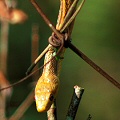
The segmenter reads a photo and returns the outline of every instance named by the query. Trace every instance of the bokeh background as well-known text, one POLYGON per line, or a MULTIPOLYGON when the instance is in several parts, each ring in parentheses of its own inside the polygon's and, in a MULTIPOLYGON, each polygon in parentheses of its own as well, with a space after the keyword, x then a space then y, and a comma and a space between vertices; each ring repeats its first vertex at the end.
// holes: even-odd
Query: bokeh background
MULTIPOLYGON (((78 16, 77 16, 72 36, 72 43, 103 69, 120 82, 120 20, 120 0, 87 0, 78 16)), ((73 86, 78 85, 84 88, 85 90, 77 113, 76 120, 86 120, 88 115, 91 114, 93 120, 118 120, 120 112, 120 91, 115 87, 108 81, 94 70, 80 58, 68 48, 65 54, 65 58, 63 62, 62 69, 60 77, 60 87, 59 92, 57 98, 58 116, 58 120, 64 120, 66 116, 67 111, 73 91, 73 86)), ((14 25, 10 24, 9 35, 8 53, 7 70, 7 77, 11 83, 17 82, 20 79, 24 77, 27 69, 31 63, 31 42, 32 24, 39 24, 39 34, 40 38, 39 45, 39 54, 46 47, 48 43, 47 39, 51 35, 51 31, 31 4, 29 0, 19 0, 18 3, 17 8, 24 10, 27 14, 29 18, 24 24, 14 25)), ((11 100, 10 106, 8 110, 9 112, 9 116, 13 113, 26 97, 33 87, 31 87, 32 80, 28 78, 28 80, 13 88, 13 94, 11 100)), ((56 21, 59 8, 59 0, 37 0, 43 10, 51 21, 56 25, 56 21)), ((22 120, 35 120, 39 119, 42 120, 46 120, 46 113, 38 113, 35 107, 35 103, 33 103, 24 115, 22 120)), ((43 64, 43 60, 40 63, 41 66, 43 64)))

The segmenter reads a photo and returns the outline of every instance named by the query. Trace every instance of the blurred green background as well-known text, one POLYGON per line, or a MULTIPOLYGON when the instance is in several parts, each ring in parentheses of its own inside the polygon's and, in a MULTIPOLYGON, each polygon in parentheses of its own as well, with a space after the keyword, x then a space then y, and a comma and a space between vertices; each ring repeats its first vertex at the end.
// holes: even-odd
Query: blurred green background
MULTIPOLYGON (((91 59, 100 66, 112 76, 120 82, 120 20, 120 0, 87 0, 80 13, 76 19, 74 28, 72 36, 72 43, 77 47, 91 59)), ((91 114, 93 120, 118 120, 120 112, 120 91, 109 82, 105 78, 100 75, 68 48, 65 54, 65 58, 63 62, 61 74, 60 79, 60 87, 59 92, 57 98, 58 116, 58 120, 64 120, 65 118, 70 101, 73 91, 73 86, 78 85, 86 89, 85 91, 77 113, 76 120, 86 120, 88 115, 91 114)), ((10 25, 9 35, 8 54, 7 74, 9 79, 11 83, 17 82, 19 79, 24 77, 27 69, 31 63, 31 31, 33 23, 39 25, 40 44, 39 51, 40 53, 46 47, 48 43, 47 39, 51 35, 51 31, 31 4, 29 0, 19 0, 17 8, 24 10, 28 15, 29 19, 23 24, 17 25, 10 25)), ((9 110, 10 115, 14 112, 19 105, 26 97, 31 90, 30 83, 31 85, 31 79, 30 79, 13 88, 13 93, 9 110)), ((56 21, 59 8, 59 0, 37 0, 43 10, 51 21, 56 25, 56 21)), ((46 120, 46 113, 37 113, 35 106, 35 102, 32 105, 24 115, 22 120, 46 120)), ((42 65, 44 61, 40 61, 40 65, 42 65)))

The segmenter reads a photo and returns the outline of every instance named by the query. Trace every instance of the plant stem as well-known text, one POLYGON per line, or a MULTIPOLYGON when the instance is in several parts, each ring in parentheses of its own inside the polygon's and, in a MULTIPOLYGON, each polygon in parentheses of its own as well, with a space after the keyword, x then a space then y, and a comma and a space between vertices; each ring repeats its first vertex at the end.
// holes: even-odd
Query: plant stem
MULTIPOLYGON (((65 25, 64 25, 61 30, 62 32, 66 29, 64 28, 68 28, 66 27, 69 26, 71 23, 71 21, 72 23, 80 11, 82 7, 84 4, 85 0, 82 0, 81 4, 79 5, 77 9, 69 19, 70 20, 66 21, 65 25)), ((74 3, 75 7, 77 3, 74 3)), ((79 1, 74 1, 77 2, 79 1)))
POLYGON ((68 47, 80 57, 93 68, 99 73, 103 76, 114 85, 118 88, 120 89, 120 83, 119 83, 113 78, 108 74, 101 68, 90 59, 84 54, 79 50, 71 43, 69 41, 68 46, 68 47))
POLYGON ((79 104, 83 94, 84 90, 84 88, 82 88, 76 85, 75 87, 74 85, 74 91, 71 101, 71 103, 70 103, 67 115, 66 120, 74 120, 76 115, 79 104))
POLYGON ((56 99, 53 104, 52 104, 50 108, 47 112, 47 114, 48 120, 57 120, 57 114, 56 103, 56 99))
POLYGON ((49 27, 50 27, 53 32, 55 32, 55 33, 58 37, 59 39, 63 39, 63 36, 59 33, 51 22, 44 13, 35 0, 30 0, 32 4, 36 9, 41 16, 49 27))
POLYGON ((18 120, 22 117, 25 112, 33 102, 34 98, 34 93, 33 90, 23 102, 20 106, 10 118, 10 119, 7 120, 18 120))
POLYGON ((2 21, 1 24, 1 34, 0 47, 0 68, 6 76, 7 73, 7 61, 8 47, 8 37, 9 27, 9 23, 6 21, 2 21))

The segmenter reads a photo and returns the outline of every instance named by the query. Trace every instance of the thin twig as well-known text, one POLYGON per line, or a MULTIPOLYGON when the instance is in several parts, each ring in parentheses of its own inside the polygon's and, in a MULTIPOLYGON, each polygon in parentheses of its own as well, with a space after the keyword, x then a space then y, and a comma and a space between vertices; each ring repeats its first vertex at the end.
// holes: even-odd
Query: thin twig
POLYGON ((44 13, 41 9, 40 7, 35 0, 30 0, 32 4, 41 16, 49 27, 50 27, 53 32, 55 32, 55 33, 60 40, 63 39, 63 36, 59 33, 51 22, 44 13))
POLYGON ((7 73, 7 61, 8 47, 8 36, 9 32, 8 34, 9 30, 9 23, 6 21, 2 21, 1 24, 1 34, 0 45, 1 45, 0 49, 1 47, 0 52, 0 68, 6 76, 7 73))
POLYGON ((44 66, 43 64, 41 67, 33 71, 33 72, 19 80, 17 81, 19 82, 16 82, 6 87, 2 88, 0 88, 0 92, 4 90, 15 86, 23 82, 29 78, 37 72, 41 70, 44 66))
POLYGON ((61 29, 60 31, 61 33, 69 26, 64 27, 66 23, 67 23, 73 14, 76 8, 77 4, 79 1, 80 0, 74 0, 72 4, 67 12, 67 13, 61 26, 61 29), (63 29, 62 30, 63 27, 65 28, 63 29))
POLYGON ((51 45, 48 45, 44 50, 37 58, 30 66, 27 70, 26 75, 30 74, 30 73, 32 70, 41 59, 42 59, 45 54, 49 49, 51 45))
POLYGON ((56 100, 55 100, 48 111, 47 112, 47 116, 48 120, 57 120, 57 111, 56 104, 56 100))
POLYGON ((74 22, 73 21, 80 11, 82 7, 84 4, 85 0, 83 0, 80 4, 77 9, 71 17, 63 27, 61 30, 62 33, 67 27, 68 26, 72 23, 70 22, 74 22))
MULTIPOLYGON (((7 106, 7 102, 9 105, 9 101, 11 97, 12 93, 12 87, 11 89, 7 89, 7 90, 1 92, 0 95, 0 120, 5 120, 6 118, 7 111, 6 110, 7 106)), ((9 81, 8 81, 2 71, 0 71, 0 88, 5 87, 10 85, 9 81)))
MULTIPOLYGON (((32 90, 27 97, 16 111, 11 117, 9 120, 16 120, 20 119, 23 115, 33 102, 34 100, 34 91, 32 90)), ((39 41, 39 26, 36 24, 35 23, 32 27, 32 44, 31 48, 32 46, 31 57, 31 61, 32 61, 38 56, 38 52, 39 44, 38 45, 39 41)), ((38 76, 38 74, 34 74, 33 79, 33 80, 37 78, 38 76)), ((38 67, 39 66, 35 67, 38 68, 38 67)))
MULTIPOLYGON (((32 40, 31 53, 31 61, 33 62, 39 54, 39 39, 40 41, 39 32, 39 25, 37 24, 33 24, 32 27, 32 40)), ((38 73, 32 76, 33 80, 36 80, 37 77, 38 79, 39 73, 38 73)), ((40 68, 38 67, 40 66, 36 65, 36 69, 40 68)))
POLYGON ((75 87, 74 85, 74 92, 72 97, 71 102, 69 106, 68 112, 66 118, 66 120, 74 120, 76 115, 79 104, 83 94, 84 90, 84 88, 82 88, 76 85, 75 87))
POLYGON ((31 61, 33 62, 36 58, 38 56, 39 46, 39 41, 40 37, 39 36, 39 24, 35 23, 32 25, 32 37, 31 35, 32 40, 31 53, 31 61))
POLYGON ((32 91, 23 102, 19 108, 18 106, 18 109, 16 111, 8 120, 18 120, 22 117, 26 110, 27 110, 34 100, 34 92, 32 91))
POLYGON ((70 49, 74 52, 80 57, 93 68, 99 73, 103 76, 114 85, 118 88, 120 89, 120 83, 118 82, 108 74, 101 68, 90 59, 78 49, 71 43, 69 41, 68 45, 70 49))

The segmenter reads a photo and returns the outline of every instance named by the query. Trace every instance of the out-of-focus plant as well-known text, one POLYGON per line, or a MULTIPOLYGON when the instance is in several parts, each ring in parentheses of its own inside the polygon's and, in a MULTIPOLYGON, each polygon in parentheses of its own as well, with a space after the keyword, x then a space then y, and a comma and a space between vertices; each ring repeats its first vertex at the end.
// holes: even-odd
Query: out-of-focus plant
POLYGON ((4 21, 6 20, 7 21, 13 24, 22 23, 27 20, 28 16, 27 17, 26 13, 19 9, 13 8, 15 7, 10 7, 8 6, 6 1, 4 0, 0 0, 0 19, 4 21))

